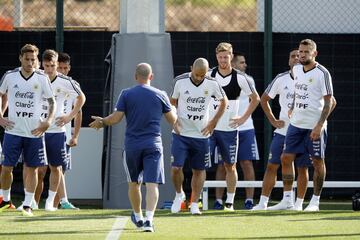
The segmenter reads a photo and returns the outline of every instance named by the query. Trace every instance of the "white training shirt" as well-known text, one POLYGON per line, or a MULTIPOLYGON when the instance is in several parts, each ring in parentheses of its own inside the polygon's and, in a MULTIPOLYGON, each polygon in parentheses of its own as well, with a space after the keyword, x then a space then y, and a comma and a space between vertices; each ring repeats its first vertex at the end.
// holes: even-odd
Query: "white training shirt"
POLYGON ((279 94, 279 103, 281 110, 280 109, 279 119, 285 122, 284 128, 278 128, 273 131, 284 136, 285 136, 289 125, 290 121, 288 117, 288 112, 293 102, 294 92, 294 82, 293 78, 290 73, 290 71, 286 71, 277 75, 274 79, 268 86, 264 92, 273 100, 279 94))
MULTIPOLYGON (((293 69, 295 88, 295 100, 294 109, 290 121, 291 124, 299 128, 309 129, 313 129, 316 125, 321 115, 324 105, 324 101, 323 97, 327 95, 333 95, 333 89, 331 76, 327 69, 323 66, 317 63, 313 69, 305 72, 302 65, 295 65, 293 69)), ((326 122, 324 125, 326 126, 326 122)))
MULTIPOLYGON (((64 114, 67 114, 71 112, 74 105, 76 98, 78 97, 74 95, 75 96, 67 96, 64 102, 64 114)), ((71 122, 70 122, 65 125, 66 142, 69 146, 72 136, 72 132, 71 130, 72 126, 71 122)), ((81 89, 80 84, 75 80, 70 77, 75 85, 80 89, 81 89)))
POLYGON ((207 138, 210 136, 205 136, 200 132, 207 126, 209 119, 209 108, 210 100, 214 97, 219 100, 223 99, 225 95, 221 87, 216 80, 206 76, 202 82, 198 85, 195 85, 191 79, 191 73, 185 73, 175 78, 175 84, 171 98, 176 99, 178 104, 177 109, 178 121, 180 124, 180 135, 195 138, 207 138))
MULTIPOLYGON (((66 131, 65 126, 60 127, 56 125, 56 118, 65 115, 65 108, 64 104, 67 99, 75 98, 80 95, 81 91, 79 87, 75 84, 71 78, 61 74, 58 74, 55 79, 51 82, 52 89, 55 97, 56 102, 56 106, 55 119, 51 125, 46 132, 49 133, 57 133, 64 132, 66 131)), ((48 102, 44 100, 44 110, 45 110, 44 114, 48 114, 48 102)), ((43 116, 47 117, 47 115, 43 116)))
MULTIPOLYGON (((239 99, 239 108, 238 115, 241 116, 244 114, 248 107, 250 103, 250 101, 249 96, 244 93, 244 91, 241 91, 239 99)), ((250 117, 241 125, 238 128, 239 131, 243 131, 247 130, 254 129, 253 120, 251 114, 250 117)), ((253 85, 255 89, 255 83, 255 82, 252 76, 245 74, 247 78, 251 85, 253 85)))
MULTIPOLYGON (((245 74, 237 70, 233 69, 233 72, 226 76, 222 76, 217 70, 215 77, 218 83, 222 86, 224 91, 227 96, 229 101, 228 106, 221 118, 219 120, 214 130, 225 131, 234 131, 238 130, 229 126, 231 122, 229 121, 233 118, 238 116, 239 106, 239 99, 240 93, 236 94, 236 98, 231 97, 229 96, 234 95, 235 88, 225 88, 231 84, 232 75, 234 71, 236 72, 237 84, 242 92, 248 97, 252 93, 256 92, 254 85, 252 85, 245 75, 245 74)), ((219 104, 216 100, 212 100, 210 111, 210 116, 214 116, 219 104)), ((210 76, 210 71, 209 74, 210 76)))
POLYGON ((3 77, 1 82, 0 91, 3 94, 7 94, 8 100, 8 119, 16 124, 14 126, 11 130, 4 131, 7 133, 23 137, 36 138, 35 136, 31 134, 31 131, 38 127, 40 123, 43 119, 41 117, 43 111, 42 108, 43 99, 52 98, 54 95, 47 75, 37 70, 36 69, 30 77, 26 78, 21 74, 21 67, 14 70, 6 72, 3 77))

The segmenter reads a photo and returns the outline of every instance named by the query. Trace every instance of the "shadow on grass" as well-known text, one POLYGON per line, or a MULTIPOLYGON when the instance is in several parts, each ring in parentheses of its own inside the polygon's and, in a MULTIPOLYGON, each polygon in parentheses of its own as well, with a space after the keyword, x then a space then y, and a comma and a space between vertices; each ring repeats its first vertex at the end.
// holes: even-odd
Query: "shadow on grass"
POLYGON ((303 235, 289 236, 291 235, 283 236, 265 237, 248 237, 224 238, 220 238, 222 237, 216 238, 201 238, 204 239, 217 239, 221 240, 234 239, 300 239, 305 238, 303 239, 314 238, 330 238, 330 237, 334 238, 339 237, 339 238, 350 237, 356 237, 360 236, 360 233, 353 233, 351 234, 319 234, 307 235, 303 235))
MULTIPOLYGON (((312 215, 321 216, 330 214, 347 213, 351 213, 352 211, 331 210, 327 210, 316 212, 312 212, 284 211, 258 211, 240 210, 236 210, 233 212, 228 212, 216 210, 206 210, 208 211, 203 211, 201 216, 193 216, 196 217, 206 217, 210 216, 223 217, 229 218, 227 217, 241 217, 258 216, 269 217, 280 216, 303 215, 312 215)), ((191 216, 191 213, 187 211, 188 212, 181 212, 176 214, 172 214, 169 210, 159 210, 156 212, 156 216, 167 217, 171 218, 172 217, 187 217, 191 216)))
MULTIPOLYGON (((68 231, 64 230, 58 231, 48 231, 50 230, 42 231, 20 232, 1 232, 0 234, 1 238, 5 236, 21 236, 23 235, 27 237, 28 240, 31 236, 42 235, 77 235, 75 234, 82 235, 102 234, 106 234, 110 231, 109 230, 101 229, 91 229, 93 230, 85 229, 87 230, 79 231, 68 231)), ((131 228, 122 228, 122 230, 131 232, 135 230, 131 228)))

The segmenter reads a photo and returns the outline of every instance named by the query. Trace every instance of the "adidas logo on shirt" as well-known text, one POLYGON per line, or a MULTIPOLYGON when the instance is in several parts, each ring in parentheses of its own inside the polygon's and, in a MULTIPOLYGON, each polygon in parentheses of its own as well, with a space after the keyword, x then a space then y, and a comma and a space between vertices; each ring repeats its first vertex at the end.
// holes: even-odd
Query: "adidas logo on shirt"
POLYGON ((188 90, 186 91, 185 92, 184 94, 190 94, 188 90))
POLYGON ((19 88, 17 84, 16 85, 15 83, 14 88, 19 88))
POLYGON ((288 90, 288 88, 289 87, 285 86, 284 90, 288 90))

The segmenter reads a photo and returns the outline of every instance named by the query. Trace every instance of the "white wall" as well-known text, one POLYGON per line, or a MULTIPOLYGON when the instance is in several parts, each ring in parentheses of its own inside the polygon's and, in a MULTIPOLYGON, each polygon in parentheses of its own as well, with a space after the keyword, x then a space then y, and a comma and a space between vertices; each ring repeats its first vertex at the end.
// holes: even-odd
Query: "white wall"
MULTIPOLYGON (((273 32, 315 33, 360 33, 360 0, 277 0, 273 0, 273 32)), ((264 31, 264 0, 257 0, 257 21, 258 31, 264 31)))
POLYGON ((66 172, 66 182, 68 197, 70 199, 102 199, 101 176, 101 165, 103 138, 103 129, 97 131, 90 128, 81 128, 78 145, 72 149, 72 169, 66 172))

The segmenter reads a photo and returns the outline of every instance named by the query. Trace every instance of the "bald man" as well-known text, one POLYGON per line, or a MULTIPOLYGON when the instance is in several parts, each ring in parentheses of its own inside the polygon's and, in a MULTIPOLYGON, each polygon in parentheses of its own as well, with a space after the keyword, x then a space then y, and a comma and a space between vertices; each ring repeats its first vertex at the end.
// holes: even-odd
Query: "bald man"
POLYGON ((121 92, 116 105, 115 110, 111 115, 103 118, 96 116, 92 116, 93 121, 89 126, 95 129, 113 125, 120 122, 126 116, 126 124, 124 162, 126 172, 129 183, 129 189, 128 194, 133 211, 131 215, 131 219, 137 228, 142 228, 146 232, 154 232, 153 218, 159 195, 158 184, 165 184, 164 174, 163 151, 161 136, 160 122, 163 114, 171 126, 174 126, 176 119, 176 115, 165 92, 149 85, 153 79, 152 67, 146 63, 141 63, 136 66, 135 78, 138 85, 131 88, 125 89, 121 92), (146 219, 144 220, 141 208, 141 201, 142 197, 140 188, 143 181, 146 185, 146 219))
POLYGON ((171 213, 178 213, 181 209, 181 203, 186 199, 182 186, 184 177, 183 172, 184 163, 186 159, 189 161, 193 173, 191 182, 192 192, 191 213, 195 215, 201 214, 198 205, 198 201, 206 176, 205 169, 210 160, 210 153, 209 138, 215 128, 218 121, 224 112, 227 105, 227 98, 222 88, 213 78, 206 76, 209 68, 208 61, 203 58, 199 58, 194 61, 191 72, 185 73, 175 78, 175 82, 173 92, 170 99, 171 103, 177 108, 178 120, 176 123, 172 141, 172 168, 171 170, 173 183, 176 191, 176 195, 171 208, 171 213), (220 103, 217 111, 213 118, 209 119, 209 108, 211 97, 215 97, 220 103))

